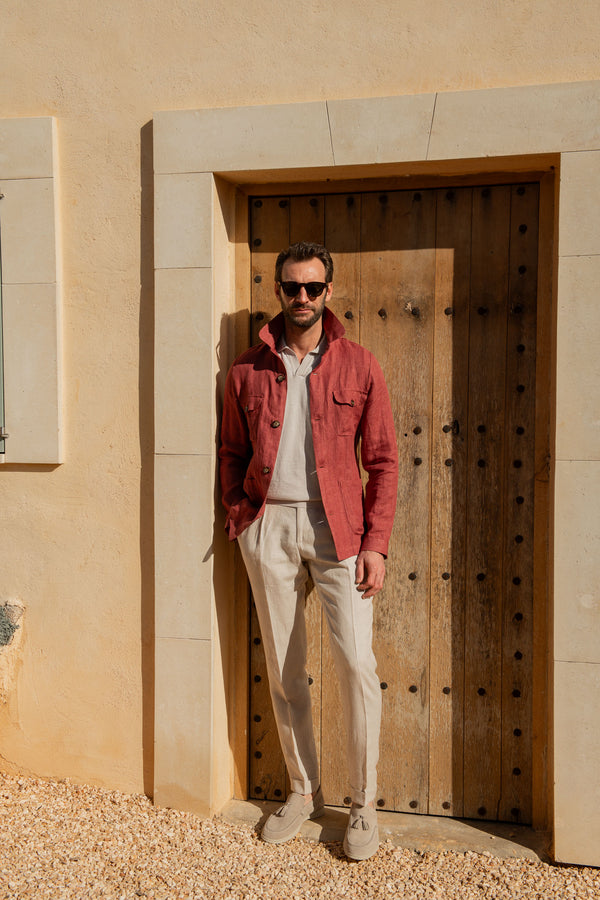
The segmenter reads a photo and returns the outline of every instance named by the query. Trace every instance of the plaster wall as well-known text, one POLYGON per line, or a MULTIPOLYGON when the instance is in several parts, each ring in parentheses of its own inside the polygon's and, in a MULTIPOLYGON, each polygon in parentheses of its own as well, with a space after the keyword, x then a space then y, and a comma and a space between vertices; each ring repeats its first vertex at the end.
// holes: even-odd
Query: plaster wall
MULTIPOLYGON (((456 2, 446 7, 432 0, 392 3, 332 0, 325 16, 320 2, 304 4, 301 23, 297 5, 289 0, 259 0, 246 8, 231 0, 210 6, 187 0, 164 3, 107 0, 97 7, 60 0, 37 0, 20 6, 0 0, 4 30, 0 69, 0 117, 51 116, 56 118, 60 185, 58 216, 62 244, 64 464, 54 467, 9 465, 0 469, 0 506, 2 510, 0 602, 24 606, 20 639, 0 652, 15 652, 6 699, 0 706, 0 765, 5 768, 98 783, 127 790, 153 790, 154 560, 154 433, 167 435, 169 409, 153 422, 153 203, 151 118, 156 110, 209 108, 433 93, 534 84, 600 79, 600 24, 595 0, 548 0, 456 2)), ((215 665, 213 636, 227 627, 212 614, 199 624, 196 664, 207 669, 215 665)), ((209 466, 213 450, 189 422, 190 466, 209 466)), ((209 276, 217 305, 227 293, 216 267, 209 276)), ((211 742, 223 748, 224 734, 200 734, 209 757, 211 742)), ((220 758, 221 794, 225 792, 231 768, 220 758)), ((184 465, 165 450, 164 466, 184 465)), ((223 704, 225 680, 210 701, 223 704)), ((208 585, 216 577, 208 561, 208 585)), ((201 250, 202 234, 191 241, 201 250)), ((189 576, 204 578, 199 568, 189 576)))

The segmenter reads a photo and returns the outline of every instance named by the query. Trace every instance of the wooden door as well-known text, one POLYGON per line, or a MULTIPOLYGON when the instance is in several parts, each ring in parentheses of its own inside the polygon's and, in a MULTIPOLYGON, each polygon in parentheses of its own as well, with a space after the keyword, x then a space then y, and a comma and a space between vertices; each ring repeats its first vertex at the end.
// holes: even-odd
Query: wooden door
MULTIPOLYGON (((335 263, 333 310, 346 327, 347 336, 373 351, 384 369, 394 410, 400 461, 398 508, 387 566, 386 588, 376 599, 374 645, 384 701, 377 806, 385 809, 530 823, 532 800, 533 545, 536 324, 539 184, 529 184, 255 198, 250 199, 252 270, 252 342, 263 324, 278 311, 273 291, 274 261, 279 250, 303 238, 327 244, 335 263)), ((310 641, 307 676, 313 692, 313 716, 326 803, 349 804, 339 694, 318 600, 313 591, 307 601, 310 641)), ((259 628, 253 611, 251 630, 250 794, 275 800, 286 794, 286 778, 269 699, 259 628)))

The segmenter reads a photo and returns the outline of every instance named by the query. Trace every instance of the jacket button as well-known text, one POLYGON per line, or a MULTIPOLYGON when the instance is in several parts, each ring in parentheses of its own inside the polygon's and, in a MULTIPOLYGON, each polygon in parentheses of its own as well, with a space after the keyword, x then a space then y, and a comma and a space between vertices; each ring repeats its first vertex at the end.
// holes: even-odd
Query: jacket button
POLYGON ((274 420, 271 424, 272 429, 273 428, 277 428, 280 427, 280 423, 278 420, 274 420))
POLYGON ((264 474, 268 474, 271 470, 269 466, 264 466, 262 470, 263 475, 264 474))
POLYGON ((285 375, 283 374, 278 374, 276 378, 276 381, 279 383, 283 382, 285 379, 285 375))

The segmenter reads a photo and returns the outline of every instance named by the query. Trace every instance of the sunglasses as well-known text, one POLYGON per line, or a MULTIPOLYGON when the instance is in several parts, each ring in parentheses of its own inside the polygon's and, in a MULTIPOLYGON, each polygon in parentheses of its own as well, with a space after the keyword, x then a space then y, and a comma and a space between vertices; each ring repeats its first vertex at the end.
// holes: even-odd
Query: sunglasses
POLYGON ((303 287, 308 297, 313 300, 320 296, 327 287, 327 283, 318 282, 300 283, 293 281, 278 282, 284 294, 289 298, 295 298, 300 292, 303 287))

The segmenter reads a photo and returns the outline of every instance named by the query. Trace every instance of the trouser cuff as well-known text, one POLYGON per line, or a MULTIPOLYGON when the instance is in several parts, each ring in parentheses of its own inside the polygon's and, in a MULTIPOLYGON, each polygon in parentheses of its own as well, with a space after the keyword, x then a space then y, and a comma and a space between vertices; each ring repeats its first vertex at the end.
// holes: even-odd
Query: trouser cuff
POLYGON ((315 794, 319 787, 320 783, 319 777, 315 779, 306 781, 290 779, 291 788, 293 792, 305 795, 310 794, 315 794))

